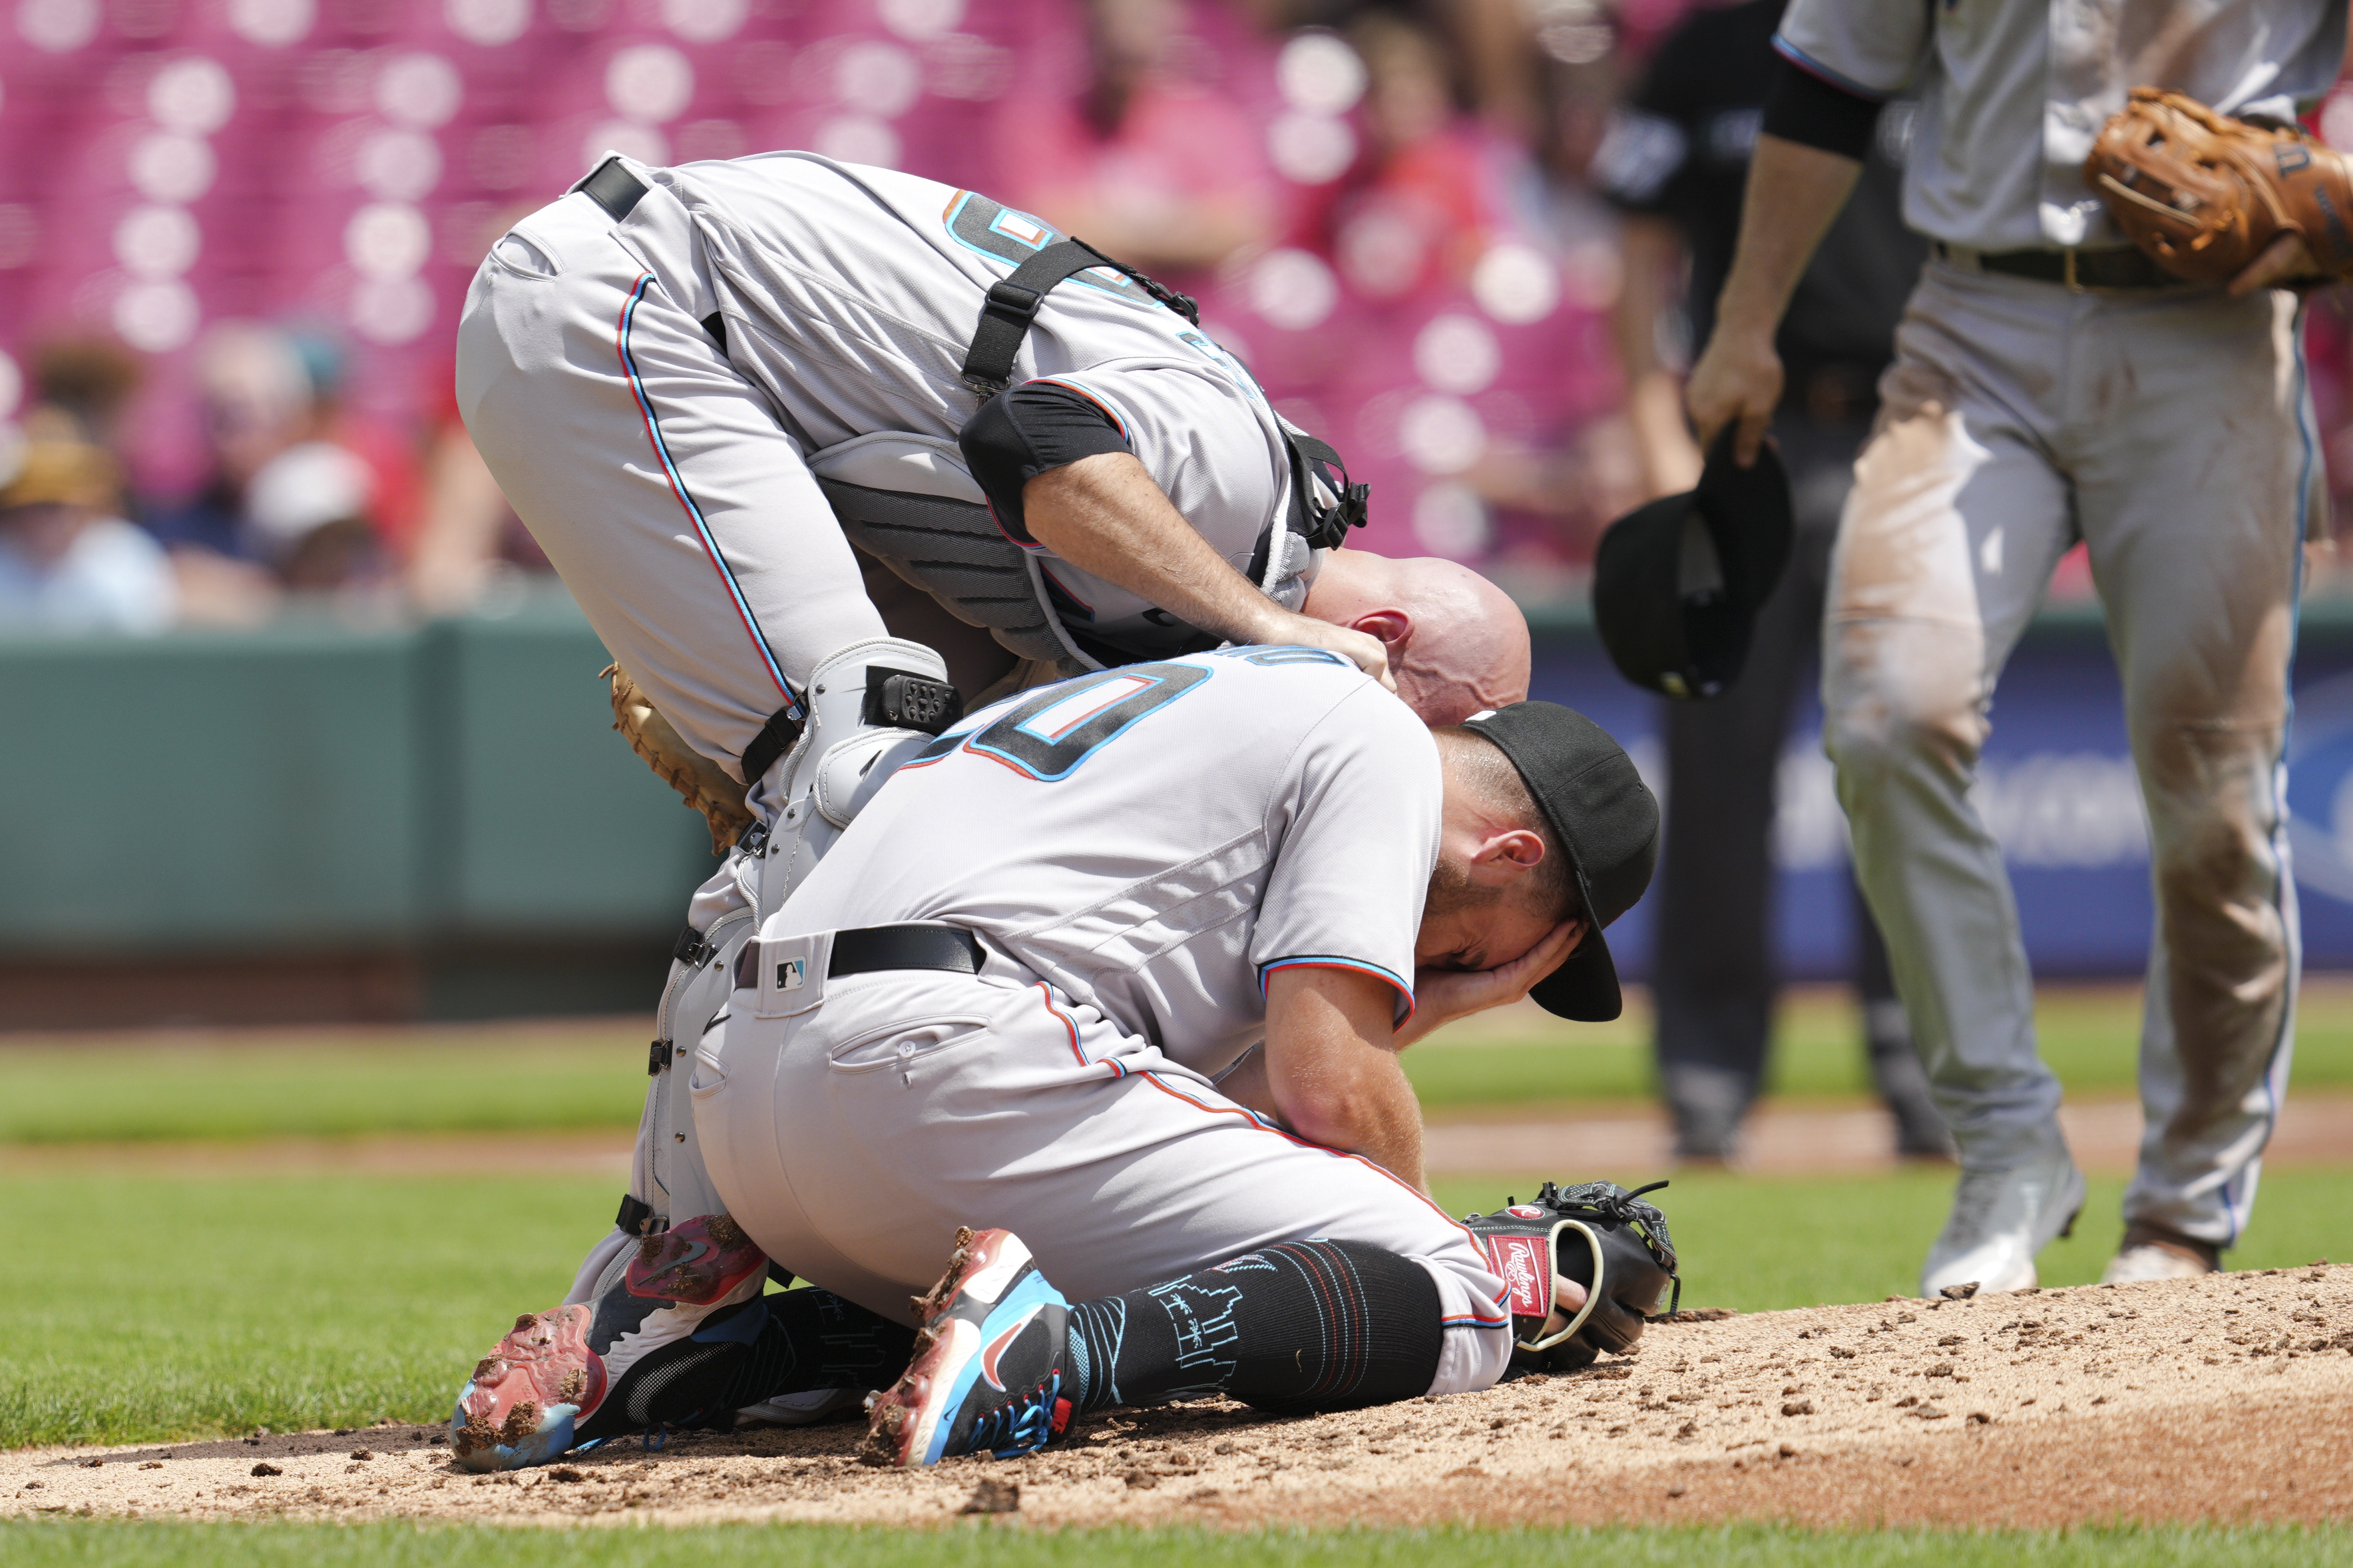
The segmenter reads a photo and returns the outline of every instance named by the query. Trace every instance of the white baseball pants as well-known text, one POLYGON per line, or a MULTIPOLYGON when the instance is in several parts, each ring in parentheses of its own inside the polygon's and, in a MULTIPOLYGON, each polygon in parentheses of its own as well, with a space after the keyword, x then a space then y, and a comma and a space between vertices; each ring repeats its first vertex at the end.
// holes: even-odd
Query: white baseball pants
POLYGON ((689 218, 673 195, 649 188, 624 229, 586 194, 574 193, 523 220, 491 251, 471 285, 459 328, 457 384, 460 412, 489 468, 608 648, 692 747, 736 772, 736 760, 776 710, 793 703, 817 663, 850 644, 887 634, 864 589, 857 558, 806 464, 803 447, 700 322, 717 309, 689 218))
POLYGON ((2326 502, 2298 342, 2296 301, 2280 291, 2235 301, 2210 289, 2087 294, 1937 263, 1927 267, 1900 330, 1878 426, 1861 457, 1834 559, 1824 633, 1826 732, 1861 880, 1887 942, 1918 1047, 1968 1168, 1999 1170, 2060 1151, 2059 1085, 2037 1055, 2030 974, 2001 854, 1968 796, 1998 678, 2065 550, 2084 540, 2104 604, 2150 827, 2156 905, 2139 1070, 2147 1131, 2125 1215, 2223 1247, 2242 1232, 2288 1071, 2298 959, 2296 910, 2284 839, 2284 756, 2302 540, 2326 502))
POLYGON ((1413 1258, 1438 1282, 1446 1330, 1433 1393, 1484 1388, 1502 1375, 1511 1347, 1503 1289, 1472 1235, 1419 1192, 1366 1160, 1301 1142, 1234 1103, 1140 1037, 1041 982, 891 971, 809 983, 815 1004, 792 1017, 756 1017, 756 992, 738 990, 698 1053, 690 1090, 706 1163, 729 1214, 783 1267, 881 1313, 900 1319, 946 1268, 957 1226, 1009 1227, 1028 1244, 1048 1279, 1073 1301, 1141 1289, 1275 1243, 1315 1237, 1358 1241, 1413 1258))

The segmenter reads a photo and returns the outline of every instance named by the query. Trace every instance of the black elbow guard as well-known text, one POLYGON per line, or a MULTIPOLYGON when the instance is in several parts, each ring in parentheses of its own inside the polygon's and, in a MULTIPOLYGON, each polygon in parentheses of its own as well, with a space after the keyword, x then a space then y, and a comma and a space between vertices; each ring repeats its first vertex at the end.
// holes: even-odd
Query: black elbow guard
POLYGON ((1057 383, 1039 381, 1020 384, 990 397, 959 433, 959 445, 972 476, 987 498, 1000 528, 1018 543, 1035 543, 1026 526, 1022 503, 1023 486, 1038 474, 1099 453, 1130 450, 1124 431, 1108 410, 1082 393, 1057 383))
POLYGON ((1782 58, 1778 58, 1763 113, 1761 131, 1779 138, 1861 162, 1867 153, 1883 104, 1834 85, 1782 58))

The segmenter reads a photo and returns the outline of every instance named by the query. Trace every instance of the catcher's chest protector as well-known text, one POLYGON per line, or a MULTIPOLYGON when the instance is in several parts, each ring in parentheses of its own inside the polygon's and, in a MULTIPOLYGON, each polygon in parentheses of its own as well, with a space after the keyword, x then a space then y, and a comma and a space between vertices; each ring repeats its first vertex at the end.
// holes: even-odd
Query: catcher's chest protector
MULTIPOLYGON (((1040 561, 1001 531, 955 443, 910 433, 879 431, 812 454, 808 465, 850 542, 1021 658, 1059 664, 1067 676, 1103 667, 1103 660, 1074 641, 1063 623, 1040 561)), ((1324 443, 1286 427, 1292 503, 1261 532, 1249 575, 1274 600, 1295 612, 1303 605, 1314 550, 1335 547, 1366 517, 1367 486, 1349 483, 1338 455, 1324 443)), ((1047 291, 1080 272, 1108 268, 1187 319, 1198 321, 1191 302, 1074 240, 1061 239, 1035 251, 998 251, 1018 267, 989 290, 963 371, 964 382, 986 399, 1006 391, 1019 350, 1047 291)), ((1133 650, 1137 658, 1188 652, 1184 646, 1133 650)), ((1017 245, 990 230, 987 239, 1017 245)))
POLYGON ((930 595, 964 623, 987 630, 997 643, 1022 658, 1060 664, 1068 675, 1102 667, 1072 641, 1053 607, 1037 556, 1015 544, 998 527, 955 443, 909 433, 881 431, 815 453, 809 466, 849 542, 930 595))

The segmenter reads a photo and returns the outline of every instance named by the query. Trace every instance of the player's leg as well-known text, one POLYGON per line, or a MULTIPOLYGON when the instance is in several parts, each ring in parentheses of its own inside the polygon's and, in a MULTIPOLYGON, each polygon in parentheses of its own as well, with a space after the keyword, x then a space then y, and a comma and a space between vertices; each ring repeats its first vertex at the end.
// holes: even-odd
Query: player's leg
MULTIPOLYGON (((1822 618, 1838 524, 1852 486, 1855 459, 1870 434, 1868 408, 1859 416, 1820 422, 1803 415, 1777 420, 1776 435, 1790 480, 1797 532, 1788 573, 1795 582, 1804 620, 1790 635, 1791 672, 1819 660, 1822 618)), ((1852 932, 1851 978, 1863 1023, 1862 1042, 1872 1082, 1894 1121, 1897 1156, 1951 1158, 1953 1142, 1936 1107, 1894 982, 1884 942, 1851 868, 1842 879, 1852 932)))
MULTIPOLYGON (((1230 1103, 1145 1043, 1043 985, 1016 986, 945 975, 892 973, 830 982, 820 1005, 793 1020, 731 1022, 718 1048, 698 1060, 695 1096, 714 1177, 744 1226, 797 1271, 883 1313, 932 1287, 961 1226, 1016 1231, 1027 1247, 971 1289, 967 1329, 950 1331, 952 1367, 918 1363, 924 1380, 950 1379, 980 1399, 1067 1384, 1082 1399, 1194 1387, 1275 1403, 1341 1404, 1484 1386, 1503 1372, 1509 1330, 1484 1254, 1463 1226, 1369 1162, 1302 1143, 1230 1103), (1159 1285, 1158 1319, 1131 1323, 1132 1352, 1103 1327, 1124 1309, 1103 1304, 1159 1285), (1191 1279, 1205 1268, 1275 1247, 1289 1260, 1210 1284, 1191 1279), (1203 1289, 1234 1309, 1201 1334, 1203 1289), (1062 1313, 1061 1333, 1031 1333, 1033 1318, 1062 1313), (1033 1261, 1039 1283, 1013 1288, 1033 1261)), ((1059 1391, 1034 1410, 989 1418, 1043 1440, 1059 1391)))
POLYGON ((2320 504, 2319 461, 2298 350, 2294 300, 2281 291, 2237 302, 2204 297, 2111 302, 2082 368, 2087 385, 2130 384, 2130 411, 2080 473, 2084 526, 2126 689, 2128 727, 2147 807, 2157 915, 2147 987, 2141 1062, 2145 1128, 2138 1171, 2126 1198, 2126 1240, 2109 1277, 2130 1279, 2204 1271, 2243 1229, 2288 1071, 2298 959, 2297 915, 2286 850, 2284 763, 2298 573, 2306 522, 2320 504))
POLYGON ((459 398, 470 431, 501 486, 612 652, 691 746, 732 767, 778 710, 797 708, 818 663, 839 648, 885 633, 860 588, 859 567, 795 440, 713 338, 615 237, 613 221, 585 195, 575 194, 527 218, 495 247, 473 281, 459 330, 459 398))
POLYGON ((2060 1087, 2035 1050, 2031 981, 2001 852, 1969 800, 1995 680, 2073 534, 2067 487, 2047 458, 2038 390, 2020 369, 2047 361, 2070 329, 2070 295, 2037 284, 1963 276, 1931 266, 1898 337, 1898 360, 1883 382, 1880 423, 1860 458, 1833 559, 1823 634, 1825 739, 1850 826, 1856 871, 1883 935, 1920 1054, 1965 1167, 1952 1215, 1930 1252, 1923 1289, 1975 1279, 1989 1289, 2033 1284, 2032 1256, 2070 1221, 2083 1190, 2057 1121, 2060 1087))
POLYGON ((1788 571, 1759 613, 1746 668, 1729 691, 1704 702, 1663 702, 1668 784, 1657 903, 1652 984, 1660 1084, 1673 1121, 1678 1160, 1728 1160, 1762 1079, 1778 979, 1770 950, 1772 878, 1771 834, 1778 795, 1778 771, 1799 673, 1810 597, 1799 571, 1788 571))

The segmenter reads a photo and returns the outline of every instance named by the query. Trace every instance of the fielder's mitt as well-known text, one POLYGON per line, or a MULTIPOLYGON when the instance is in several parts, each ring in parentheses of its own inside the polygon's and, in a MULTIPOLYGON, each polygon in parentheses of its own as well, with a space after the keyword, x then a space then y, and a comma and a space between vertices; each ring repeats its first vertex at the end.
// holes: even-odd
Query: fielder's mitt
POLYGON ((1493 1271, 1505 1279, 1514 1336, 1513 1364, 1517 1371, 1572 1371, 1591 1363, 1602 1350, 1623 1354, 1638 1341, 1671 1285, 1679 1304, 1678 1264, 1662 1213, 1640 1195, 1668 1185, 1662 1181, 1632 1192, 1610 1183, 1597 1181, 1563 1189, 1547 1181, 1529 1204, 1509 1200, 1506 1209, 1492 1215, 1472 1215, 1463 1222, 1485 1248, 1493 1271), (1575 1279, 1588 1290, 1585 1307, 1571 1319, 1555 1310, 1554 1275, 1575 1279))
POLYGON ((745 806, 746 786, 728 776, 715 763, 692 750, 638 688, 623 668, 613 663, 599 673, 610 679, 614 728, 623 734, 633 751, 683 797, 686 805, 704 815, 711 834, 714 855, 723 855, 754 819, 745 806))
POLYGON ((2084 164, 2085 180, 2101 195, 2119 228, 2164 269, 2190 282, 2225 283, 2256 259, 2284 232, 2300 237, 2319 274, 2334 279, 2353 269, 2353 163, 2295 128, 2274 129, 2220 114, 2181 93, 2148 87, 2131 89, 2127 104, 2103 127, 2084 164))

